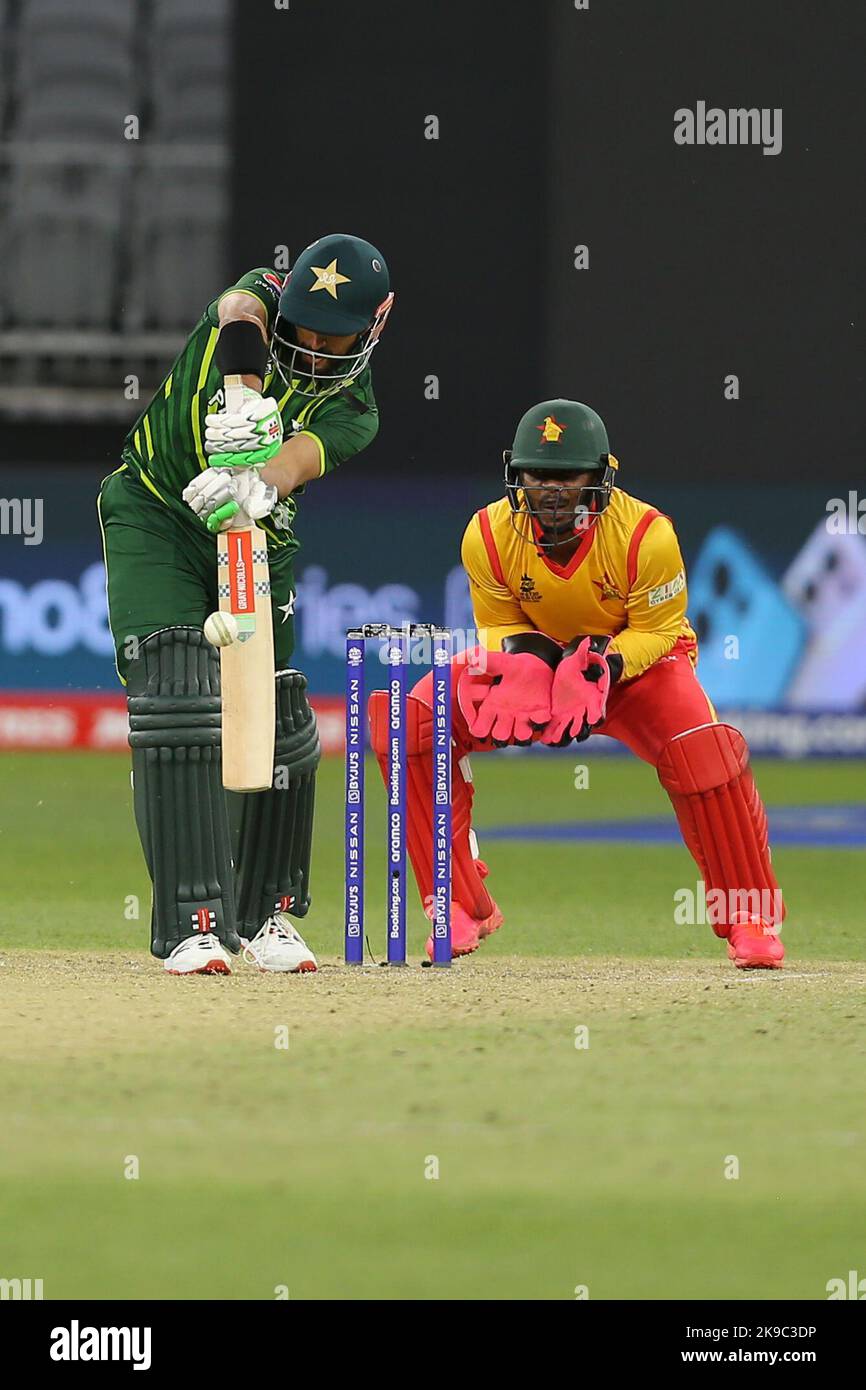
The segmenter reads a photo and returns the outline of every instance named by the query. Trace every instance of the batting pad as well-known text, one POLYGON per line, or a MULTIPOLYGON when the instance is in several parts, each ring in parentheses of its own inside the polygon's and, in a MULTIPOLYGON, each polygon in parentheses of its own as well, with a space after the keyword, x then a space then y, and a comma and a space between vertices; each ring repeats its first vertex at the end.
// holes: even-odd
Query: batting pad
POLYGON ((280 910, 299 917, 307 915, 310 904, 310 877, 316 773, 321 755, 316 718, 307 698, 307 679, 300 671, 288 670, 276 673, 276 716, 274 780, 272 788, 262 792, 232 794, 242 803, 237 854, 237 907, 239 928, 248 938, 256 935, 270 915, 280 910))
MULTIPOLYGON (((407 845, 422 903, 433 894, 432 762, 433 718, 430 708, 409 694, 406 701, 406 795, 407 845)), ((471 823, 472 788, 455 758, 452 774, 452 902, 458 902, 472 918, 481 922, 492 914, 497 906, 485 888, 472 854, 471 823)), ((368 707, 371 741, 386 787, 388 783, 389 710, 387 691, 376 691, 371 694, 368 707)))
POLYGON ((221 771, 221 707, 219 657, 198 628, 175 627, 162 630, 140 642, 137 659, 130 662, 127 685, 135 817, 153 887, 151 952, 163 959, 183 940, 199 932, 212 932, 232 953, 241 950, 236 925, 229 828, 221 771))
POLYGON ((677 736, 664 747, 657 766, 658 778, 670 797, 685 842, 702 874, 708 894, 708 910, 717 936, 726 937, 733 922, 741 915, 759 915, 767 926, 782 922, 786 911, 771 864, 766 813, 749 766, 749 750, 741 733, 730 725, 715 723, 700 726, 677 736))

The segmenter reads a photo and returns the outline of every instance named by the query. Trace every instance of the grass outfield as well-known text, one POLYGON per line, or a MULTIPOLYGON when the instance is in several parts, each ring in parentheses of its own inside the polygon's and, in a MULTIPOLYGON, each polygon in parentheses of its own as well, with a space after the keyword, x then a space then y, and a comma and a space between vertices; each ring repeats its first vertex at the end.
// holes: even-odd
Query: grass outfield
MULTIPOLYGON (((672 814, 652 770, 630 758, 579 758, 589 766, 589 789, 576 791, 573 771, 577 756, 532 758, 492 754, 472 760, 477 790, 475 813, 482 853, 491 866, 491 883, 508 925, 483 947, 484 954, 665 956, 679 959, 718 958, 720 948, 707 927, 675 925, 673 892, 696 884, 696 870, 686 850, 678 845, 484 841, 483 826, 672 814)), ((134 826, 128 764, 121 755, 65 754, 0 755, 5 815, 0 831, 0 873, 10 888, 0 900, 0 947, 146 950, 150 892, 134 826)), ((788 901, 787 949, 814 959, 861 960, 866 939, 862 905, 866 897, 866 855, 853 850, 781 848, 774 850, 774 861, 788 901)), ((342 763, 329 757, 320 768, 310 940, 325 957, 341 952, 343 895, 342 763)), ((769 806, 863 802, 865 765, 857 762, 767 763, 755 763, 759 785, 769 806)), ((374 764, 368 767, 368 929, 373 950, 385 953, 385 871, 384 796, 374 764)), ((427 925, 413 892, 409 915, 412 951, 419 960, 427 925)))
MULTIPOLYGON (((672 892, 695 881, 690 857, 678 846, 489 842, 491 880, 508 922, 477 955, 448 971, 349 971, 338 964, 342 906, 341 764, 329 759, 321 771, 312 940, 324 964, 317 976, 275 979, 239 967, 230 979, 167 980, 146 952, 148 889, 133 829, 127 767, 123 758, 71 755, 0 757, 6 815, 0 836, 0 1048, 0 1277, 43 1277, 46 1297, 272 1298, 280 1285, 294 1298, 571 1298, 580 1284, 595 1298, 823 1298, 827 1280, 866 1267, 866 1195, 862 1185, 864 1030, 864 855, 855 851, 779 849, 774 858, 789 901, 788 970, 760 975, 733 971, 709 928, 673 924, 672 892), (125 919, 131 897, 140 898, 141 921, 125 919), (138 1181, 123 1177, 131 1155, 141 1164, 138 1181), (729 1155, 739 1159, 739 1179, 724 1177, 729 1155)), ((476 758, 477 825, 660 814, 667 804, 650 770, 628 760, 590 760, 590 790, 574 791, 570 759, 476 758)), ((860 764, 758 764, 759 783, 770 806, 862 800, 860 764)), ((384 948, 382 800, 371 809, 370 937, 384 948)), ((419 958, 425 920, 412 905, 412 951, 419 958)))

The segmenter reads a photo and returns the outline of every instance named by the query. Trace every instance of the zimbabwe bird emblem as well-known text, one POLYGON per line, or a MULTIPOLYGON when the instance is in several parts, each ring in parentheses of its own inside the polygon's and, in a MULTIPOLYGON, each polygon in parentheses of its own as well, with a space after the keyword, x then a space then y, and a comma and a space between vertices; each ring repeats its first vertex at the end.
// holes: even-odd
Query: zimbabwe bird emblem
POLYGON ((543 424, 535 427, 541 432, 543 442, 552 442, 559 443, 562 435, 568 427, 564 425, 560 425, 553 416, 546 416, 543 424))

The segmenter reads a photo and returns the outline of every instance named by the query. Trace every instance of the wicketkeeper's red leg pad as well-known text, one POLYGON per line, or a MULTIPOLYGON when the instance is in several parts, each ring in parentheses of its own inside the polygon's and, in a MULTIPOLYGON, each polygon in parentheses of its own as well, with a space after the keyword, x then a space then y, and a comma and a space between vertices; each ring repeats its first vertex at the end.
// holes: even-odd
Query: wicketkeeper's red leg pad
MULTIPOLYGON (((422 904, 433 894, 432 761, 433 716, 429 707, 411 694, 406 699, 406 798, 407 846, 422 904)), ((456 742, 452 772, 452 901, 460 906, 479 924, 499 910, 484 886, 485 864, 473 858, 470 834, 473 790, 460 765, 468 753, 456 742)), ((386 787, 388 783, 388 698, 386 690, 371 693, 368 709, 372 744, 386 787)))
POLYGON ((662 750, 657 767, 660 782, 670 796, 686 846, 697 863, 706 885, 708 912, 716 935, 727 939, 732 926, 747 917, 758 918, 768 927, 781 923, 785 914, 784 902, 771 865, 766 813, 749 767, 749 750, 741 733, 730 725, 715 723, 694 728, 672 738, 662 750))

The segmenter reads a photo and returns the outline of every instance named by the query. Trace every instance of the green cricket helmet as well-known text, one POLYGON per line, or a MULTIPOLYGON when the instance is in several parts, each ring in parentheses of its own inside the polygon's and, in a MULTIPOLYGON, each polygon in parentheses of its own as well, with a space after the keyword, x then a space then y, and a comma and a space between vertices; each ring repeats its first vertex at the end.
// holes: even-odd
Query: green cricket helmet
POLYGON ((529 519, 535 544, 540 548, 551 547, 586 531, 594 524, 608 505, 619 461, 610 453, 607 431, 603 421, 591 407, 576 401, 557 399, 543 402, 528 409, 518 424, 511 449, 503 452, 506 490, 512 512, 512 525, 527 540, 525 518, 529 519), (596 482, 582 486, 576 506, 572 504, 543 525, 522 484, 522 470, 545 475, 551 488, 556 488, 555 473, 569 474, 591 472, 599 475, 596 482))
POLYGON ((394 301, 387 264, 378 249, 368 242, 347 234, 333 234, 316 240, 299 255, 282 289, 272 338, 271 351, 277 370, 287 385, 300 378, 299 394, 315 394, 318 387, 345 384, 366 369, 394 301), (316 357, 327 359, 326 371, 316 371, 315 364, 296 340, 297 327, 323 334, 359 335, 350 352, 342 355, 317 352, 316 357))

